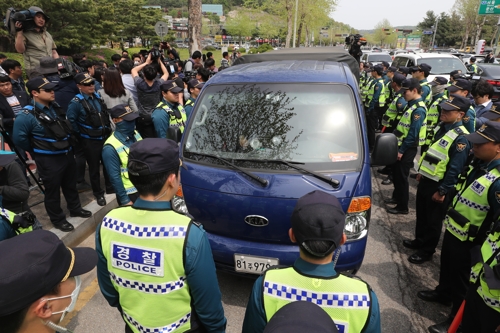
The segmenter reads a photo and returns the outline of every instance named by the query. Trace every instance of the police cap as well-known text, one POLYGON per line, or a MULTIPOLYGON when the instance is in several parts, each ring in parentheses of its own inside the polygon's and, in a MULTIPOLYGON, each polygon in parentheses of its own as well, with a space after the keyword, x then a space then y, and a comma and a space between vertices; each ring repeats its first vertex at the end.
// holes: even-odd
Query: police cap
POLYGON ((397 73, 396 72, 398 71, 396 67, 394 66, 389 66, 387 70, 389 72, 397 73))
POLYGON ((328 194, 322 191, 316 190, 305 195, 298 199, 297 203, 292 213, 291 220, 292 229, 298 244, 304 249, 311 254, 318 257, 323 257, 332 252, 341 245, 341 241, 343 237, 343 233, 345 222, 345 214, 338 199, 333 195, 328 194), (306 241, 326 241, 331 242, 331 247, 326 251, 322 253, 317 253, 307 247, 306 241))
POLYGON ((178 85, 176 81, 172 80, 165 81, 160 87, 163 92, 171 91, 173 93, 179 93, 183 91, 183 85, 181 86, 178 85))
POLYGON ((399 86, 401 86, 404 80, 406 80, 406 77, 404 75, 397 73, 396 72, 391 80, 399 86))
POLYGON ((110 109, 109 112, 111 118, 121 118, 127 121, 132 121, 138 118, 139 116, 138 112, 134 112, 127 104, 119 104, 110 109))
POLYGON ((319 306, 311 302, 305 301, 296 301, 288 304, 279 309, 272 317, 269 321, 264 330, 263 333, 301 333, 305 332, 326 333, 338 333, 338 330, 332 318, 319 306))
POLYGON ((466 112, 470 108, 471 104, 470 100, 464 97, 454 94, 453 94, 448 98, 450 99, 445 100, 439 104, 442 110, 447 111, 459 111, 466 112))
POLYGON ((466 90, 470 92, 472 89, 472 85, 470 81, 465 79, 456 79, 453 84, 446 88, 451 94, 460 90, 466 90))
POLYGON ((75 75, 74 80, 76 84, 85 85, 90 84, 95 82, 95 80, 89 73, 85 72, 83 73, 79 73, 75 75))
POLYGON ((390 64, 388 62, 384 61, 381 62, 381 63, 385 68, 389 68, 390 66, 390 64))
POLYGON ((129 163, 128 167, 128 171, 131 175, 138 176, 143 176, 175 170, 183 165, 179 157, 179 148, 177 143, 173 140, 162 138, 147 138, 142 140, 138 141, 131 145, 128 158, 129 163), (137 164, 141 164, 146 168, 141 168, 141 170, 136 170, 129 165, 132 160, 137 164))
POLYGON ((204 82, 201 82, 196 79, 193 79, 188 82, 188 88, 190 89, 195 88, 202 89, 204 85, 204 82))
POLYGON ((58 85, 55 83, 53 83, 47 80, 46 78, 42 77, 37 77, 30 79, 26 84, 26 86, 30 95, 32 91, 35 90, 39 91, 41 89, 53 89, 58 85))
POLYGON ((481 117, 483 117, 489 120, 496 120, 500 118, 500 102, 495 102, 489 110, 481 115, 481 117))
POLYGON ((0 242, 0 268, 0 316, 6 316, 29 306, 43 296, 47 294, 60 283, 65 281, 70 277, 81 275, 90 271, 96 266, 98 257, 94 249, 85 247, 69 248, 51 231, 41 230, 35 230, 0 242))
POLYGON ((400 66, 398 69, 398 72, 403 75, 406 76, 409 74, 409 70, 410 70, 409 68, 404 66, 400 66))
POLYGON ((484 124, 475 132, 465 136, 465 138, 474 144, 481 144, 491 142, 500 143, 500 122, 490 121, 484 124))
POLYGON ((413 78, 409 78, 411 79, 405 79, 402 83, 401 85, 402 89, 407 90, 419 89, 417 88, 421 86, 418 80, 413 78))
POLYGON ((412 73, 416 71, 420 71, 424 72, 424 75, 427 76, 429 75, 432 68, 430 65, 423 63, 421 65, 415 66, 410 69, 411 74, 412 73))
POLYGON ((383 66, 379 64, 380 65, 377 65, 373 66, 372 71, 373 73, 373 71, 377 72, 378 75, 382 75, 384 70, 383 71, 383 66))
POLYGON ((444 77, 440 76, 436 76, 433 81, 429 82, 429 85, 433 86, 444 85, 448 83, 448 80, 444 77))

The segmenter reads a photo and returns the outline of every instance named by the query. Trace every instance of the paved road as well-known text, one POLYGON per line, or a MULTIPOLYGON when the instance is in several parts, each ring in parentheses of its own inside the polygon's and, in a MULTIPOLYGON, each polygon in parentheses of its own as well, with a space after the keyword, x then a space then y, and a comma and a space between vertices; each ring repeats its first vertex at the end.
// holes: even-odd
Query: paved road
MULTIPOLYGON (((423 302, 416 297, 417 290, 432 288, 437 284, 439 264, 439 252, 435 255, 432 261, 419 266, 408 263, 407 258, 412 252, 402 246, 402 239, 413 237, 415 213, 412 209, 409 215, 391 215, 386 213, 382 198, 391 196, 392 186, 380 185, 382 178, 377 176, 374 169, 373 186, 373 206, 368 245, 364 262, 357 275, 369 283, 378 296, 381 310, 382 332, 426 332, 429 325, 444 320, 449 309, 443 306, 423 302)), ((87 277, 85 283, 86 287, 77 305, 77 311, 68 319, 69 323, 67 327, 77 333, 106 332, 123 332, 124 324, 117 311, 108 306, 98 289, 94 272, 87 277)), ((247 301, 253 284, 252 280, 220 272, 218 276, 223 298, 223 304, 228 321, 227 332, 232 333, 240 332, 247 301)), ((410 207, 415 207, 415 197, 416 181, 411 180, 410 207)), ((87 246, 93 246, 93 235, 87 241, 87 246)))

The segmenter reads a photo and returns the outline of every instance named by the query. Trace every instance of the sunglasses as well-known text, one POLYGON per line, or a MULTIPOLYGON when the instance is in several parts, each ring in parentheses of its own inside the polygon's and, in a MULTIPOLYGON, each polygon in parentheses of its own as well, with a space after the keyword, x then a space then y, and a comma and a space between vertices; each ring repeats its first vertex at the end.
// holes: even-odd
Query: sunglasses
POLYGON ((95 82, 90 82, 92 83, 85 83, 81 85, 86 86, 88 87, 89 86, 94 86, 95 84, 95 82))
POLYGON ((40 89, 40 91, 44 91, 48 93, 50 93, 54 91, 54 89, 40 89))

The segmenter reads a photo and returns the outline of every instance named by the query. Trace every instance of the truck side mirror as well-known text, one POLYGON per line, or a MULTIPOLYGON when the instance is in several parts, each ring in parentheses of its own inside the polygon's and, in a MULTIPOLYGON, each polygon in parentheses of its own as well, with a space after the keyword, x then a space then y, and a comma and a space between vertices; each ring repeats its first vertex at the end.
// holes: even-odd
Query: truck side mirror
POLYGON ((181 131, 178 127, 174 127, 170 126, 167 130, 167 139, 170 139, 178 143, 181 141, 182 135, 181 131))
POLYGON ((397 161, 398 149, 398 144, 397 139, 395 135, 391 133, 384 133, 377 136, 376 139, 373 151, 371 155, 371 166, 382 165, 389 165, 393 164, 397 161))

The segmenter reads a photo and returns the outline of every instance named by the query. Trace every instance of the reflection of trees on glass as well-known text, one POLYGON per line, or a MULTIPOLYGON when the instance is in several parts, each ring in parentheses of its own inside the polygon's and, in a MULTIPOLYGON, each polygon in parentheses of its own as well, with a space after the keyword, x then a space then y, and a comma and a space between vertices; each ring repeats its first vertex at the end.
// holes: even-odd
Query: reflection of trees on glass
POLYGON ((253 84, 227 87, 210 97, 208 103, 207 99, 203 102, 191 130, 187 151, 215 154, 221 157, 233 159, 251 158, 260 159, 290 159, 291 154, 297 148, 296 141, 302 133, 302 130, 294 137, 289 138, 288 134, 294 129, 288 122, 297 114, 293 112, 294 108, 289 106, 294 99, 287 97, 287 93, 280 91, 272 91, 268 88, 263 88, 253 84), (206 119, 197 125, 202 118, 203 104, 209 104, 205 110, 207 114, 206 119))

